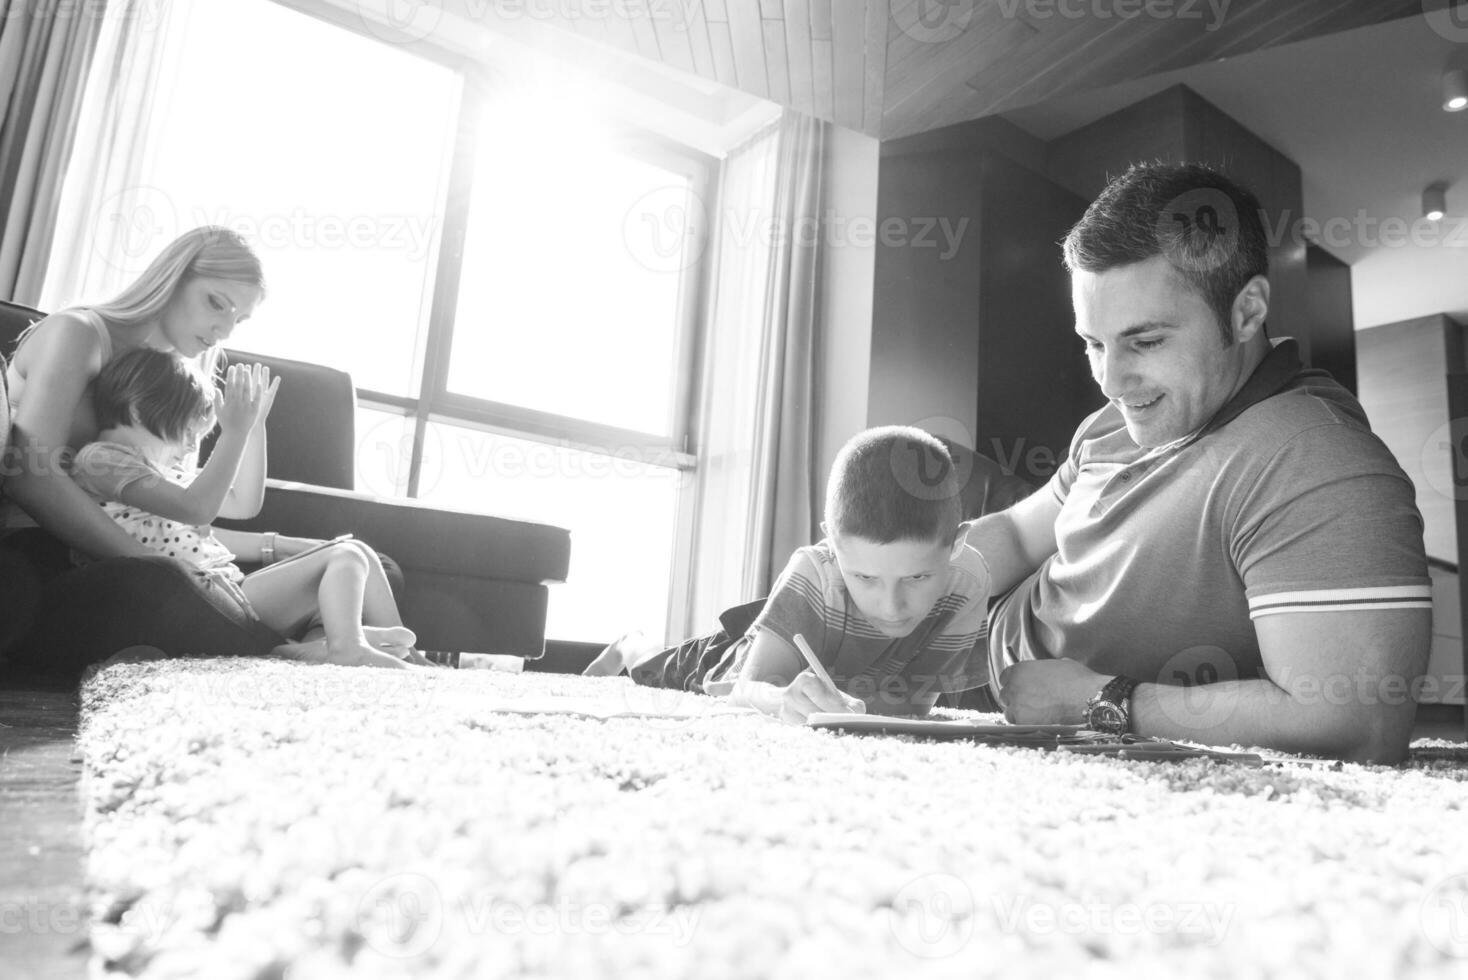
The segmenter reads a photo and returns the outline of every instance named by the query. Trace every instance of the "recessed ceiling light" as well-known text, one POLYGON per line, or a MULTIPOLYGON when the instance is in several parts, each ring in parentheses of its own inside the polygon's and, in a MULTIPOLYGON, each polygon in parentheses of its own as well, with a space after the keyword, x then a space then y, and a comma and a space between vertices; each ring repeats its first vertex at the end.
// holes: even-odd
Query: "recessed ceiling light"
POLYGON ((1456 112, 1468 108, 1468 70, 1459 68, 1446 71, 1443 76, 1443 110, 1451 112, 1456 112))
POLYGON ((1440 182, 1430 185, 1424 189, 1422 200, 1424 217, 1431 221, 1439 221, 1446 215, 1446 196, 1447 184, 1440 182))

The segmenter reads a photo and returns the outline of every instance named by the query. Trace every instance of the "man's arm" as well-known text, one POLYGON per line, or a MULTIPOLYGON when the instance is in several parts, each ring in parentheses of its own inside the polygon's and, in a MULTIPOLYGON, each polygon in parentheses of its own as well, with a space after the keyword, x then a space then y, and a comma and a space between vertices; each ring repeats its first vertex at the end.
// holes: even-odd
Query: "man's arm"
POLYGON ((1394 764, 1405 757, 1417 706, 1409 691, 1425 671, 1431 640, 1431 611, 1414 609, 1279 614, 1255 620, 1267 679, 1228 682, 1192 688, 1145 684, 1133 696, 1134 728, 1141 734, 1219 744, 1248 744, 1364 762, 1394 764))
MULTIPOLYGON (((1241 744, 1387 765, 1404 759, 1417 706, 1410 692, 1426 666, 1431 634, 1431 613, 1426 608, 1295 613, 1259 617, 1255 622, 1267 678, 1222 681, 1188 687, 1149 683, 1140 685, 1132 695, 1132 730, 1138 734, 1218 745, 1241 744)), ((1019 662, 1006 670, 1001 680, 1008 720, 1018 723, 1083 723, 1085 704, 1109 678, 1074 661, 1062 659, 1019 662)))
POLYGON ((1049 487, 1043 488, 1004 511, 982 517, 972 524, 967 533, 967 542, 982 555, 991 572, 991 593, 996 596, 1004 594, 1040 567, 1057 549, 1055 524, 1062 508, 1049 487))

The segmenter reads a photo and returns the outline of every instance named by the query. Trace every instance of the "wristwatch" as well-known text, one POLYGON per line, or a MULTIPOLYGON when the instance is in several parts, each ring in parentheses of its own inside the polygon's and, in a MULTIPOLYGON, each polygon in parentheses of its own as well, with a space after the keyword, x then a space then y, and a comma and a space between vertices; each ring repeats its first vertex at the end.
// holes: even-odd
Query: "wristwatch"
POLYGON ((1107 682, 1099 692, 1088 701, 1085 710, 1086 728, 1107 734, 1122 735, 1129 732, 1131 725, 1130 711, 1132 694, 1141 681, 1120 674, 1107 682))

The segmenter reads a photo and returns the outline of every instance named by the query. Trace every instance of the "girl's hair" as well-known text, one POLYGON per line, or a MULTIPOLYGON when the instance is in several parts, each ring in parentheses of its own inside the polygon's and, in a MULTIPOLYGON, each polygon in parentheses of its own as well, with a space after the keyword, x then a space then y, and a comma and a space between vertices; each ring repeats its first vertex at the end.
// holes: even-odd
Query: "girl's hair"
POLYGON ((194 363, 173 352, 141 346, 116 357, 103 366, 93 385, 93 403, 99 430, 128 425, 140 425, 157 437, 176 443, 184 441, 192 427, 211 416, 213 411, 211 387, 194 363))

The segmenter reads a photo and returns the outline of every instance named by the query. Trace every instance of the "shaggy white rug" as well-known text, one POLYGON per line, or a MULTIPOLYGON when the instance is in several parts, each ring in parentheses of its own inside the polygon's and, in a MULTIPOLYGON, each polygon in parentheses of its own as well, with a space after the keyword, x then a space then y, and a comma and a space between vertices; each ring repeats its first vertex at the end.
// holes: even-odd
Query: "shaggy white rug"
POLYGON ((113 664, 84 682, 82 727, 94 968, 101 975, 159 978, 510 977, 838 977, 1463 976, 1468 970, 1468 785, 1460 765, 1422 759, 1402 769, 1290 764, 1251 769, 1208 762, 1147 763, 948 742, 834 735, 714 710, 712 698, 634 688, 626 679, 455 671, 396 672, 226 659, 113 664), (553 696, 684 715, 679 719, 497 713, 494 703, 553 696))

